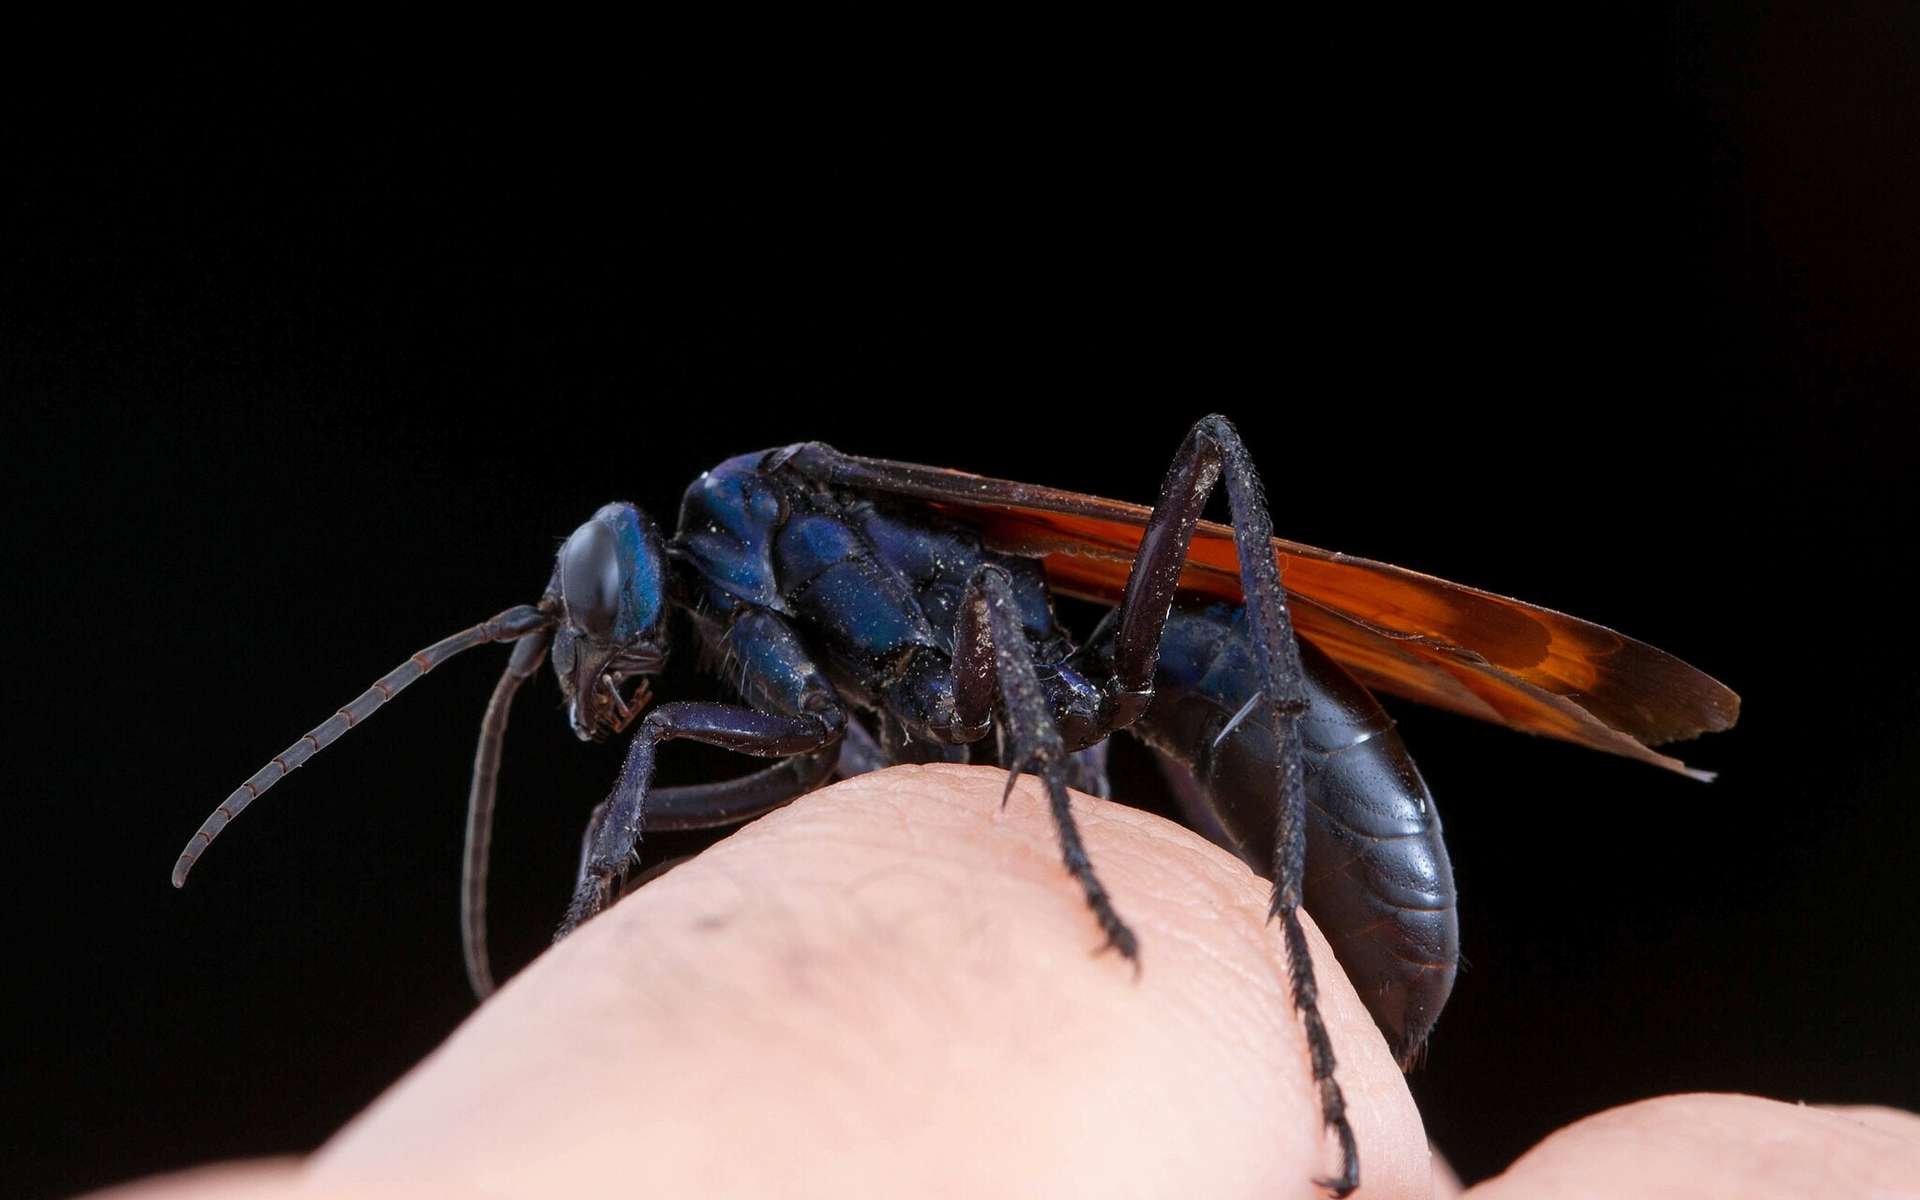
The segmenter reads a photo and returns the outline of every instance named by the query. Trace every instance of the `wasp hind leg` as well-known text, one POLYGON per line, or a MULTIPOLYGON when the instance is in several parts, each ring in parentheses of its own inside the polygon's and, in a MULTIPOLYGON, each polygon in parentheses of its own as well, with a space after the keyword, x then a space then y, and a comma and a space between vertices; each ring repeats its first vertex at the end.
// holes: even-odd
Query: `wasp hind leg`
POLYGON ((1340 1143, 1342 1162, 1339 1176, 1319 1182, 1336 1196, 1346 1196, 1359 1186, 1357 1147, 1335 1072, 1335 1054, 1318 1006, 1318 989, 1299 913, 1304 891, 1307 811, 1304 762, 1298 725, 1307 703, 1305 677, 1272 544, 1273 528, 1258 474, 1236 430, 1224 416, 1205 417, 1193 426, 1171 464, 1141 542, 1112 631, 1113 684, 1110 693, 1113 726, 1126 727, 1150 706, 1160 647, 1196 523, 1216 485, 1224 482, 1239 561, 1246 615, 1260 688, 1252 703, 1263 705, 1280 742, 1273 783, 1278 810, 1273 858, 1271 916, 1280 922, 1287 950, 1290 992, 1304 1030, 1324 1125, 1340 1143))

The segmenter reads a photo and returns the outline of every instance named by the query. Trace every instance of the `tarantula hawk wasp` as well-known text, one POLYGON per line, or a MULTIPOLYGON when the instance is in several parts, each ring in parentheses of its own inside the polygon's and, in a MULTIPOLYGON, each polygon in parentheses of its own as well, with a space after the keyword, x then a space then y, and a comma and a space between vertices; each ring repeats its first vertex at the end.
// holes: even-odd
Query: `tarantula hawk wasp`
POLYGON ((228 796, 187 844, 172 873, 177 887, 209 843, 253 800, 439 663, 477 645, 511 641, 514 650, 484 714, 471 788, 463 893, 464 946, 476 994, 493 990, 484 929, 485 878, 498 763, 511 699, 549 653, 577 737, 594 741, 633 730, 619 782, 588 823, 577 886, 557 936, 563 937, 617 896, 642 831, 740 823, 784 804, 829 779, 903 761, 970 761, 998 722, 1001 765, 1044 781, 1064 861, 1111 948, 1135 960, 1135 936, 1104 890, 1069 811, 1068 786, 1106 795, 1103 738, 1128 729, 1160 755, 1190 821, 1273 882, 1272 913, 1283 929, 1292 998, 1304 1026, 1324 1125, 1337 1139, 1342 1166, 1324 1185, 1339 1196, 1357 1187, 1359 1166, 1297 909, 1308 907, 1402 1063, 1422 1045, 1454 983, 1458 941, 1452 875, 1431 795, 1370 688, 1704 778, 1648 746, 1731 726, 1739 699, 1719 683, 1661 651, 1578 619, 1403 569, 1276 539, 1254 465, 1232 424, 1210 415, 1186 435, 1152 510, 1103 498, 796 444, 728 459, 687 488, 671 538, 633 504, 607 504, 565 541, 544 595, 425 648, 283 752, 228 796), (649 703, 648 678, 664 666, 675 612, 705 647, 739 668, 741 703, 649 703), (687 738, 778 761, 724 783, 652 788, 658 745, 687 738), (1055 619, 1054 593, 1113 605, 1093 636, 1079 643, 1055 619), (1207 498, 1224 482, 1232 526, 1200 520, 1207 498))

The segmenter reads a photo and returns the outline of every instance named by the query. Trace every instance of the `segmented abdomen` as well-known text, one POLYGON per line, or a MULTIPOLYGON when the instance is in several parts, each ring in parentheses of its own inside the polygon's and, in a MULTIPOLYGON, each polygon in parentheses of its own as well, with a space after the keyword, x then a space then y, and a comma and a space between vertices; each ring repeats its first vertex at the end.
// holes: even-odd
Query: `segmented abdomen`
MULTIPOLYGON (((1427 787, 1384 710, 1365 689, 1309 643, 1301 643, 1311 709, 1301 723, 1309 806, 1305 903, 1400 1060, 1409 1060, 1423 1043, 1452 988, 1459 954, 1454 885, 1438 814, 1427 787)), ((1154 704, 1132 731, 1171 761, 1174 784, 1196 827, 1241 856, 1259 873, 1271 879, 1275 828, 1275 733, 1263 716, 1250 716, 1214 744, 1259 686, 1240 608, 1215 604, 1174 608, 1164 634, 1154 704)))

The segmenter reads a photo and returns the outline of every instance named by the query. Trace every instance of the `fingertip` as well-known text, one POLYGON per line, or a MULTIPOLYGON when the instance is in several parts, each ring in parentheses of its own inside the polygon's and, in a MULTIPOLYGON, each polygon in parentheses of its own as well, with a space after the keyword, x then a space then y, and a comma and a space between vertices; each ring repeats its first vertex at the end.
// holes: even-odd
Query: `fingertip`
POLYGON ((1595 1114, 1548 1136, 1501 1175, 1467 1192, 1469 1200, 1546 1200, 1629 1195, 1769 1200, 1810 1196, 1920 1196, 1920 1139, 1913 1135, 1920 1118, 1880 1109, 1866 1117, 1745 1095, 1689 1094, 1654 1098, 1595 1114))
MULTIPOLYGON (((615 1172, 638 1188, 795 1194, 890 1195, 937 1180, 942 1194, 1303 1195, 1340 1163, 1336 1141, 1323 1130, 1303 1036, 1289 999, 1282 937, 1267 921, 1267 886, 1220 849, 1152 815, 1075 795, 1072 804, 1097 871, 1138 938, 1129 959, 1136 982, 1085 952, 1099 928, 1062 864, 1044 791, 1026 779, 1000 816, 1004 771, 942 765, 893 769, 823 789, 752 825, 612 907, 507 985, 453 1040, 324 1151, 316 1167, 330 1181, 374 1178, 400 1162, 419 1170, 422 1145, 458 1144, 438 1165, 462 1184, 556 1188, 556 1170, 587 1183, 615 1172)), ((1428 1195, 1432 1169, 1416 1109, 1384 1042, 1310 922, 1307 935, 1360 1153, 1364 1195, 1428 1195)))

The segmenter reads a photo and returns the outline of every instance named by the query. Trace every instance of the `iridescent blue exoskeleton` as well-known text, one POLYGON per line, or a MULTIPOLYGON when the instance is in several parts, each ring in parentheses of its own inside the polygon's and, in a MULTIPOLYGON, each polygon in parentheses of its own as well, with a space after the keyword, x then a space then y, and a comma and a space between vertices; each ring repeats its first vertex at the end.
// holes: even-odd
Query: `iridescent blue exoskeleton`
POLYGON ((416 654, 237 788, 194 835, 173 870, 178 886, 209 842, 252 800, 438 663, 475 645, 512 641, 514 649, 483 720, 470 797, 463 916, 468 972, 478 995, 493 990, 484 927, 485 876, 498 761, 511 699, 548 654, 579 738, 630 737, 619 781, 588 823, 576 888, 558 935, 564 936, 615 898, 643 830, 725 826, 768 812, 832 778, 908 761, 992 761, 1045 782, 1064 859, 1109 947, 1136 962, 1137 944, 1083 850, 1067 789, 1107 795, 1103 739, 1127 729, 1155 750, 1191 823, 1272 880, 1294 1002, 1303 1019, 1324 1122, 1341 1147, 1335 1195, 1358 1186, 1358 1161, 1297 910, 1305 904, 1402 1062, 1421 1047, 1451 989, 1459 953, 1453 883, 1437 813, 1420 775, 1367 685, 1681 770, 1646 744, 1732 724, 1738 698, 1677 660, 1593 625, 1385 565, 1276 541, 1255 470, 1232 424, 1216 415, 1192 427, 1150 512, 1095 497, 843 454, 815 442, 739 456, 716 466, 687 488, 672 537, 630 503, 606 504, 565 541, 540 602, 511 609, 416 654), (691 633, 712 663, 724 663, 738 701, 649 704, 649 679, 665 665, 674 635, 691 633), (686 787, 652 787, 657 748, 688 738, 776 761, 737 779, 686 787), (1104 600, 1114 606, 1092 635, 1078 640, 1056 619, 1055 590, 1104 600), (1224 482, 1232 530, 1202 524, 1202 507, 1224 482))

